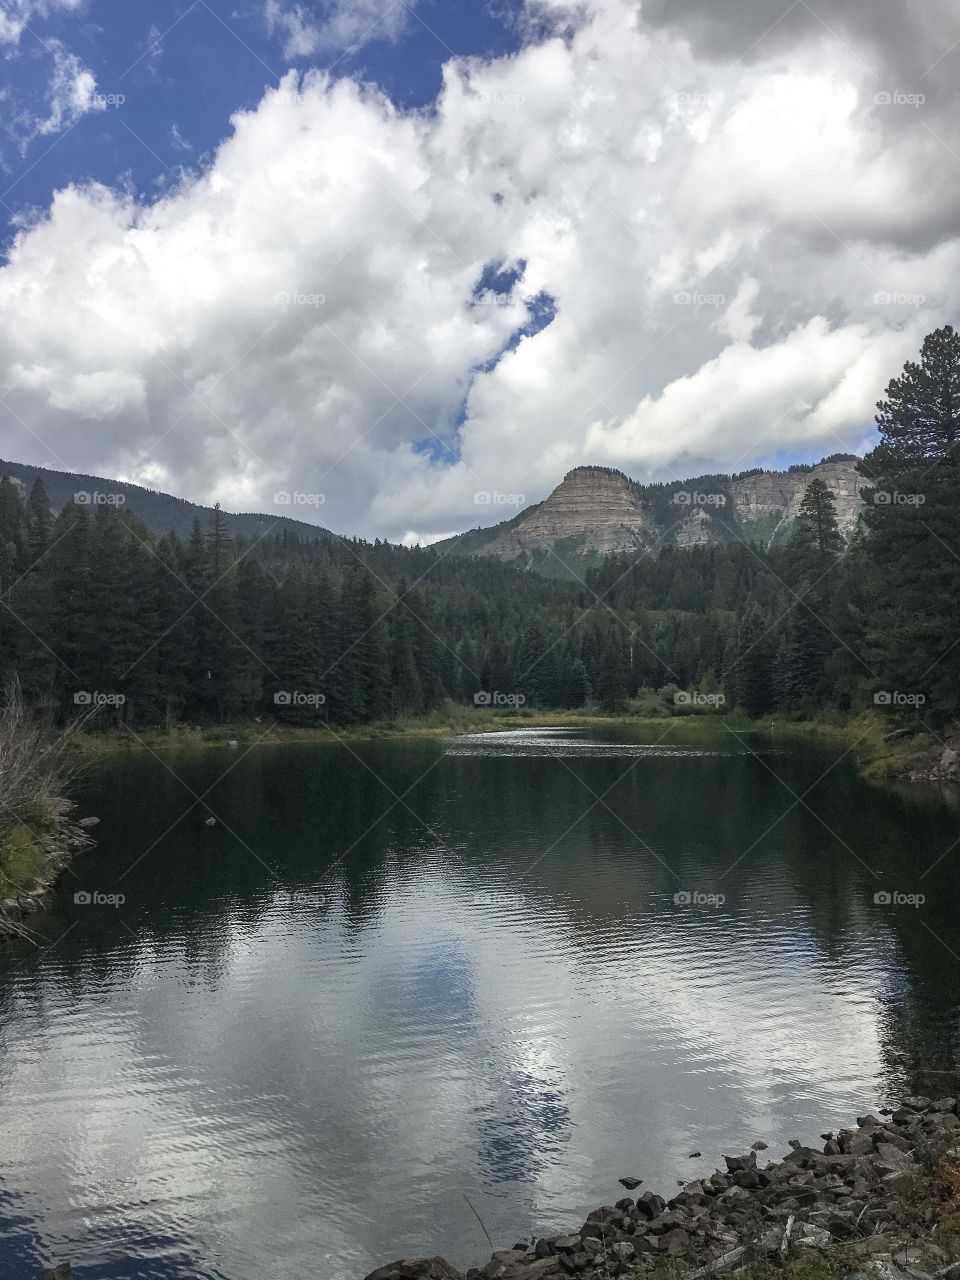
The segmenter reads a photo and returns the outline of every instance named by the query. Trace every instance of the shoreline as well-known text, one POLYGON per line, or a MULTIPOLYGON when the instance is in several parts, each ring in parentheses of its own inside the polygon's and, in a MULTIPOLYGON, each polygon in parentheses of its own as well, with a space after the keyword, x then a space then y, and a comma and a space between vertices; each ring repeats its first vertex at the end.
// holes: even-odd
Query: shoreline
POLYGON ((124 751, 169 751, 302 744, 423 740, 466 734, 500 732, 525 728, 625 728, 669 734, 725 727, 733 734, 764 734, 776 741, 835 743, 851 752, 860 775, 870 782, 888 783, 897 781, 947 783, 960 781, 960 745, 953 727, 940 740, 929 733, 890 739, 889 721, 870 711, 848 716, 807 720, 751 720, 739 713, 652 716, 634 712, 604 713, 594 708, 584 709, 512 712, 480 711, 465 708, 412 719, 378 721, 363 725, 311 726, 240 724, 202 728, 132 731, 121 730, 87 734, 73 740, 74 751, 87 756, 101 756, 124 751))
POLYGON ((654 1276, 666 1280, 707 1280, 728 1274, 751 1280, 960 1280, 960 1117, 956 1098, 915 1097, 857 1118, 855 1127, 825 1133, 823 1150, 792 1141, 787 1156, 761 1164, 758 1155, 768 1144, 756 1141, 748 1151, 722 1157, 726 1168, 687 1183, 670 1198, 639 1189, 643 1180, 624 1176, 619 1181, 633 1193, 592 1211, 579 1229, 494 1251, 488 1263, 462 1272, 441 1257, 396 1260, 372 1271, 364 1280, 557 1280, 574 1275, 589 1280, 654 1276))
POLYGON ((5 849, 5 858, 0 859, 0 942, 17 938, 39 945, 25 921, 47 908, 56 885, 65 869, 76 853, 94 844, 86 829, 97 821, 84 818, 77 822, 71 815, 77 806, 71 801, 59 798, 50 802, 54 809, 48 823, 39 832, 23 826, 6 833, 9 841, 21 831, 25 833, 16 851, 23 856, 10 864, 11 852, 5 849), (20 879, 8 873, 19 871, 20 879))

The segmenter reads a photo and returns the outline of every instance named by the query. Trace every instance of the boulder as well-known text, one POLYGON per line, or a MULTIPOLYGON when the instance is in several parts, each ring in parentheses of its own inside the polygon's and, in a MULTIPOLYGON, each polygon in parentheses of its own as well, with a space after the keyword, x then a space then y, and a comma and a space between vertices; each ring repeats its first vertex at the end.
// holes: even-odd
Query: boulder
POLYGON ((832 1242, 832 1237, 829 1231, 822 1227, 817 1226, 811 1223, 801 1223, 795 1229, 792 1237, 798 1244, 810 1247, 823 1248, 829 1246, 832 1242))
POLYGON ((654 1192, 646 1192, 636 1200, 636 1210, 643 1217, 650 1220, 661 1215, 666 1207, 665 1199, 654 1192))
POLYGON ((725 1155, 724 1160, 726 1164, 728 1173, 732 1174, 743 1171, 752 1170, 756 1168, 757 1155, 756 1150, 752 1150, 744 1155, 730 1156, 725 1155))
POLYGON ((367 1276, 365 1280, 464 1280, 463 1274, 454 1268, 441 1256, 424 1258, 399 1260, 379 1268, 367 1276))
POLYGON ((580 1251, 582 1246, 581 1238, 579 1234, 572 1234, 558 1237, 553 1242, 555 1247, 558 1252, 565 1252, 572 1253, 580 1251))

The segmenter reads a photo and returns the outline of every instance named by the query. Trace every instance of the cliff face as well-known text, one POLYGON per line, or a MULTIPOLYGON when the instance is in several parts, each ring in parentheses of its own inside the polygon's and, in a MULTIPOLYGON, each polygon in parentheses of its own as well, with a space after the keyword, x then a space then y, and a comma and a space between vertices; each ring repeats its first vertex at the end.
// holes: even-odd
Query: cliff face
POLYGON ((525 552, 537 553, 548 552, 563 538, 582 538, 584 546, 600 554, 633 549, 644 545, 650 522, 631 482, 619 472, 600 468, 579 468, 568 473, 562 482, 544 502, 524 513, 482 548, 481 554, 492 555, 505 560, 517 558, 525 552))
POLYGON ((814 477, 823 480, 834 498, 838 522, 845 535, 849 536, 855 525, 861 502, 861 493, 868 482, 855 471, 855 462, 830 462, 818 464, 810 473, 789 472, 785 473, 771 472, 732 481, 731 486, 734 505, 741 522, 745 525, 771 519, 787 524, 795 520, 808 485, 814 477))
POLYGON ((708 477, 669 486, 641 486, 616 470, 598 467, 581 467, 569 472, 545 501, 481 535, 472 532, 457 539, 465 553, 515 561, 551 555, 565 542, 564 555, 603 555, 659 545, 687 547, 746 538, 767 544, 788 537, 809 484, 815 477, 824 481, 833 495, 840 527, 848 537, 855 526, 865 482, 856 472, 855 461, 823 462, 809 471, 764 472, 742 478, 708 477))

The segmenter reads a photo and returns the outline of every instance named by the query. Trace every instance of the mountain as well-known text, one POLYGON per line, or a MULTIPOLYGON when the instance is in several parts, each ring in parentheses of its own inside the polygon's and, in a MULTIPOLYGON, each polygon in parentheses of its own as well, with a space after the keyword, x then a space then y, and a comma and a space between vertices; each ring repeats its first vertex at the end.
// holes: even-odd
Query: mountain
MULTIPOLYGON (((99 476, 59 471, 0 460, 0 477, 12 478, 28 493, 38 476, 43 482, 52 508, 57 513, 66 505, 74 502, 94 506, 107 501, 132 512, 150 529, 158 534, 168 533, 189 536, 196 519, 205 527, 213 508, 198 505, 165 493, 99 476)), ((287 517, 264 514, 223 512, 227 528, 231 535, 255 539, 270 533, 281 534, 286 531, 308 541, 335 537, 328 529, 287 517)))
POLYGON ((769 545, 788 537, 808 484, 815 478, 823 479, 834 496, 840 527, 848 537, 855 526, 867 481, 857 472, 854 455, 837 455, 814 466, 797 466, 785 472, 755 470, 735 476, 710 475, 664 484, 640 485, 618 470, 593 466, 575 467, 543 502, 530 506, 511 519, 489 528, 473 530, 435 545, 455 553, 514 561, 549 572, 551 561, 594 560, 605 555, 670 545, 685 547, 744 539, 769 545))

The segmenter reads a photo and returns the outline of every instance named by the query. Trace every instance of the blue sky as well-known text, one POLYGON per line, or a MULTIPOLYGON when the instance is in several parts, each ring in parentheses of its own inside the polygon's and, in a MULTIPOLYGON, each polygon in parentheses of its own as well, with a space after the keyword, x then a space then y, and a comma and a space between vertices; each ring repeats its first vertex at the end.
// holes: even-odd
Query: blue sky
POLYGON ((877 399, 933 327, 956 320, 960 262, 960 19, 953 0, 927 0, 927 22, 910 21, 901 0, 833 0, 827 22, 807 0, 771 20, 768 0, 417 0, 241 0, 228 6, 212 0, 0 0, 0 208, 5 256, 0 263, 0 454, 20 462, 115 477, 232 509, 294 513, 351 535, 430 539, 507 516, 491 494, 538 502, 576 465, 612 465, 645 482, 781 465, 868 446, 877 399))
MULTIPOLYGON (((383 4, 387 19, 360 20, 361 34, 303 56, 287 48, 287 29, 269 22, 264 4, 255 0, 152 0, 148 6, 123 0, 91 0, 80 9, 32 13, 16 47, 7 50, 3 65, 7 130, 1 137, 3 211, 8 223, 48 204, 56 187, 93 180, 113 186, 130 186, 142 200, 151 200, 178 178, 182 169, 202 166, 229 131, 233 112, 253 109, 289 68, 328 68, 332 75, 376 82, 402 108, 426 107, 439 93, 442 64, 451 57, 494 56, 517 50, 520 38, 510 0, 491 6, 466 0, 422 0, 415 6, 383 4), (23 141, 10 135, 10 117, 25 112, 40 120, 47 115, 54 46, 60 45, 95 76, 97 91, 109 100, 105 110, 88 112, 64 131, 23 141)), ((304 4, 305 15, 321 23, 330 6, 304 4)))

